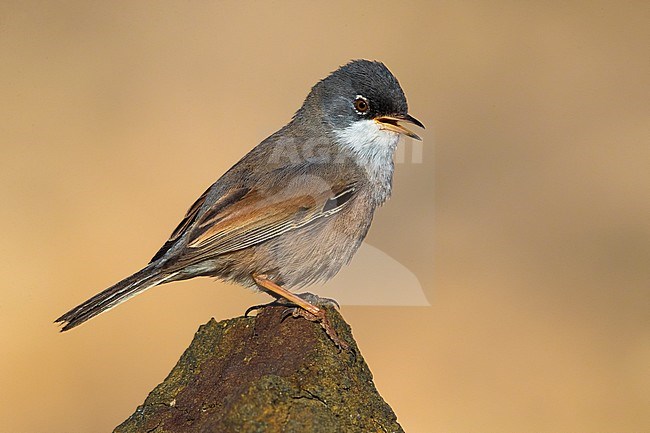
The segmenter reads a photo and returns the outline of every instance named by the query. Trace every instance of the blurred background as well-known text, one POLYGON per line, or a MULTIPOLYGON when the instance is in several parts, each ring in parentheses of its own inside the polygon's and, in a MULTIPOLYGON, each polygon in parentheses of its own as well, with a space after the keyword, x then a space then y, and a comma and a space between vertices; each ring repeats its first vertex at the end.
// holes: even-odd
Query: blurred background
MULTIPOLYGON (((612 2, 451 1, 421 2, 53 2, 3 1, 0 5, 0 223, 4 229, 0 242, 0 390, 1 431, 22 433, 108 431, 124 420, 172 368, 199 325, 209 320, 235 317, 269 297, 204 278, 153 289, 69 333, 59 334, 51 321, 68 309, 143 266, 164 241, 197 196, 252 147, 288 121, 315 82, 352 58, 380 59, 397 75, 409 99, 411 113, 426 124, 421 164, 408 157, 396 169, 393 198, 378 212, 366 244, 391 257, 416 277, 431 307, 342 306, 379 388, 407 432, 639 433, 650 429, 650 12, 648 1, 612 2)), ((344 289, 372 294, 365 277, 374 269, 368 260, 350 269, 344 289)))

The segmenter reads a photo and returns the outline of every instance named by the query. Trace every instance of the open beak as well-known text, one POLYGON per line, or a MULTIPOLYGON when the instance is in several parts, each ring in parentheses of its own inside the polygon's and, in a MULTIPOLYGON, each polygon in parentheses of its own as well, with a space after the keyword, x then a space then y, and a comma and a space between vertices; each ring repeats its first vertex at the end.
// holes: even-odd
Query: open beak
POLYGON ((424 125, 419 121, 410 115, 403 115, 381 116, 373 119, 379 124, 380 128, 403 134, 407 136, 421 141, 422 139, 416 134, 408 129, 404 126, 398 123, 400 121, 409 123, 415 125, 424 129, 424 125))

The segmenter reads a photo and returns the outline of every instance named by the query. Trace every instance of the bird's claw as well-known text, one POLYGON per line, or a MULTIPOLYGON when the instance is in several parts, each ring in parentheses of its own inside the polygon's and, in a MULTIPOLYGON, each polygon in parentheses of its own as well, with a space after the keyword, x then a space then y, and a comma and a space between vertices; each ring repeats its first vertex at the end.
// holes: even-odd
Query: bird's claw
POLYGON ((303 318, 311 322, 315 322, 319 323, 330 339, 340 349, 347 350, 349 349, 349 345, 339 337, 335 329, 327 317, 326 310, 322 308, 319 309, 317 314, 312 313, 300 307, 295 306, 284 310, 282 314, 282 321, 289 317, 298 318, 303 318))
POLYGON ((246 318, 253 311, 259 310, 268 306, 283 306, 288 307, 281 313, 281 321, 285 321, 288 317, 297 318, 303 318, 311 322, 318 322, 325 331, 329 338, 341 349, 349 349, 349 345, 339 338, 334 328, 326 315, 326 311, 323 307, 329 306, 340 310, 340 305, 336 300, 328 298, 323 298, 308 292, 296 295, 314 307, 314 312, 309 311, 282 298, 277 299, 270 303, 251 306, 246 311, 244 315, 246 318))

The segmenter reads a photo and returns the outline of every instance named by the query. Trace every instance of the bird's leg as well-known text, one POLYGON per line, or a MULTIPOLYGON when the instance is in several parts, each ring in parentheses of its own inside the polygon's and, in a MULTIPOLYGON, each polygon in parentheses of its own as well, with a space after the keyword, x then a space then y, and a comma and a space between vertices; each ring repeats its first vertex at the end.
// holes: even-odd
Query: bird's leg
MULTIPOLYGON (((292 317, 302 317, 310 321, 320 323, 330 339, 339 347, 345 349, 349 347, 345 342, 340 339, 326 316, 325 311, 302 297, 288 291, 266 277, 268 276, 261 274, 257 274, 252 276, 255 282, 262 288, 281 298, 285 299, 297 307, 290 310, 292 317)), ((310 294, 306 294, 305 298, 309 298, 313 300, 318 300, 322 299, 310 294)), ((325 300, 327 304, 329 302, 338 306, 337 302, 330 300, 325 300)))
POLYGON ((277 296, 285 299, 293 304, 298 306, 309 312, 315 316, 322 315, 321 309, 316 306, 311 304, 307 301, 304 300, 297 295, 288 291, 269 279, 265 274, 254 274, 252 277, 259 286, 277 296))

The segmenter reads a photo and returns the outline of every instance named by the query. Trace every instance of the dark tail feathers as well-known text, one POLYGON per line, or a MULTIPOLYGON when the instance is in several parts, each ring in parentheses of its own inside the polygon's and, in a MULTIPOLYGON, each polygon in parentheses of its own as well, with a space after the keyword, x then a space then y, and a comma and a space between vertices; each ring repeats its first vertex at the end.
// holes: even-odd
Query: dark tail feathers
POLYGON ((147 289, 162 283, 173 277, 177 273, 163 273, 150 265, 128 277, 94 296, 56 319, 54 323, 63 323, 62 332, 73 328, 97 315, 110 309, 147 289))

